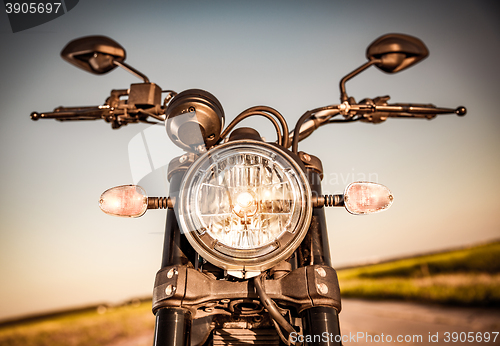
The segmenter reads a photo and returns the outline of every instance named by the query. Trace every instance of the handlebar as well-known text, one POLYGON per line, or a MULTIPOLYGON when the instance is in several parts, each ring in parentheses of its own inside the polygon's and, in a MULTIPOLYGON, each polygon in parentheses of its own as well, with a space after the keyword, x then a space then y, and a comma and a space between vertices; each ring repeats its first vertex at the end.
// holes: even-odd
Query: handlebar
POLYGON ((316 109, 306 112, 299 120, 296 125, 300 127, 298 134, 298 140, 294 141, 295 130, 289 133, 289 143, 296 143, 291 149, 295 152, 297 149, 297 143, 301 141, 313 133, 319 127, 331 123, 360 121, 378 123, 385 121, 389 117, 408 117, 432 119, 439 114, 455 114, 459 116, 464 116, 467 111, 465 107, 461 106, 454 108, 437 107, 432 104, 405 104, 401 103, 391 104, 387 104, 388 96, 384 96, 373 100, 369 99, 365 100, 358 104, 351 104, 347 101, 339 105, 334 105, 316 109), (331 119, 339 114, 343 115, 345 119, 331 119))
MULTIPOLYGON (((440 114, 455 114, 463 117, 466 113, 466 108, 462 106, 455 108, 449 108, 437 107, 431 104, 407 104, 401 103, 387 104, 388 96, 384 96, 373 99, 366 99, 358 103, 350 104, 347 100, 339 105, 333 105, 319 108, 306 112, 296 124, 300 129, 298 133, 298 141, 293 141, 295 130, 291 131, 288 136, 288 143, 299 142, 311 135, 318 127, 331 123, 361 121, 365 122, 380 123, 391 117, 401 117, 406 118, 410 117, 431 119, 440 114), (340 114, 345 119, 331 119, 340 114)), ((102 119, 111 124, 114 130, 129 123, 145 122, 155 124, 146 118, 151 117, 162 122, 160 115, 166 114, 164 107, 155 106, 149 109, 128 109, 126 105, 111 107, 108 103, 101 106, 73 107, 58 107, 52 112, 39 113, 35 112, 31 113, 31 120, 46 119, 54 119, 59 121, 92 120, 102 119)))

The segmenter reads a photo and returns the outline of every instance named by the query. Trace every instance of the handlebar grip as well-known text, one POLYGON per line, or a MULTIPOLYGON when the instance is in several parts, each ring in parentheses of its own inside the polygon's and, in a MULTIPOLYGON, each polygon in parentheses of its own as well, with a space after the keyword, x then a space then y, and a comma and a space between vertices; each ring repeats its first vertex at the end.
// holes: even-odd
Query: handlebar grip
POLYGON ((78 120, 79 118, 83 120, 99 119, 102 117, 104 110, 98 107, 70 107, 66 108, 62 107, 58 107, 52 112, 46 112, 40 113, 36 112, 32 112, 30 116, 32 120, 45 119, 68 120, 78 120))
POLYGON ((431 104, 427 105, 409 104, 390 104, 388 105, 375 105, 375 112, 386 112, 390 114, 392 113, 396 115, 429 115, 434 116, 438 114, 456 114, 462 116, 466 114, 466 107, 460 106, 454 109, 450 108, 437 107, 431 104))

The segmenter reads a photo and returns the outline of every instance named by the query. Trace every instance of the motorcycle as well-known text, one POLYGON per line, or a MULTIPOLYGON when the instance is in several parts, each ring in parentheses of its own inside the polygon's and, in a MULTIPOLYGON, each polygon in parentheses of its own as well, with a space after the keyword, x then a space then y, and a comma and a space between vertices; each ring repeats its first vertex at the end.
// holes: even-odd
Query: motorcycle
POLYGON ((323 174, 322 162, 318 157, 298 150, 298 143, 326 124, 359 121, 378 124, 392 117, 431 119, 441 114, 466 115, 466 109, 437 107, 431 104, 389 104, 389 95, 357 102, 346 93, 346 82, 373 65, 387 73, 395 73, 412 66, 428 56, 427 46, 417 38, 401 34, 387 34, 375 40, 366 50, 367 62, 340 80, 340 104, 321 107, 304 112, 291 132, 285 119, 276 109, 265 106, 252 107, 242 112, 224 128, 225 116, 222 105, 215 96, 204 90, 192 89, 178 93, 160 88, 143 74, 125 62, 125 49, 112 39, 102 36, 89 36, 70 41, 60 54, 66 61, 90 73, 104 74, 119 66, 142 80, 126 89, 113 90, 103 105, 88 107, 58 107, 53 112, 31 113, 31 119, 54 119, 61 121, 103 119, 114 129, 133 123, 163 124, 171 141, 186 152, 171 160, 167 172, 170 188, 169 197, 151 197, 138 185, 117 186, 104 192, 99 199, 99 206, 107 214, 125 217, 140 217, 149 209, 167 209, 162 262, 154 283, 152 309, 156 317, 154 345, 341 345, 343 340, 339 326, 341 299, 337 275, 331 264, 324 207, 343 207, 353 215, 371 214, 389 209, 394 197, 386 186, 369 182, 355 182, 347 186, 343 194, 323 196, 321 185, 323 174), (256 129, 235 126, 252 115, 267 118, 276 130, 277 141, 265 141, 256 129))

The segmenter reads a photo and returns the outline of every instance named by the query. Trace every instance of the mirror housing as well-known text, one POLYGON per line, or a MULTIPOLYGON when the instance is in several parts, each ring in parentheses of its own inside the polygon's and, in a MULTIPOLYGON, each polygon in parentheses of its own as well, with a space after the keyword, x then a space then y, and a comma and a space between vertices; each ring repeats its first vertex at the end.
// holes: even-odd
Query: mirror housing
POLYGON ((405 69, 415 64, 424 59, 428 56, 429 52, 424 43, 419 39, 410 35, 400 34, 388 34, 380 37, 370 44, 366 52, 366 57, 370 60, 380 60, 374 64, 383 71, 389 73, 395 73, 405 69))
POLYGON ((413 65, 427 57, 429 53, 427 48, 421 40, 415 37, 403 34, 387 34, 376 39, 367 49, 366 54, 368 61, 360 67, 343 77, 340 82, 340 98, 342 103, 348 102, 349 98, 346 91, 345 86, 346 82, 371 66, 374 65, 383 71, 389 73, 396 73, 413 65))
POLYGON ((125 49, 115 41, 105 36, 86 36, 74 40, 68 43, 61 52, 61 57, 68 62, 88 72, 95 74, 103 74, 109 72, 117 66, 114 62, 122 63, 126 57, 125 49))

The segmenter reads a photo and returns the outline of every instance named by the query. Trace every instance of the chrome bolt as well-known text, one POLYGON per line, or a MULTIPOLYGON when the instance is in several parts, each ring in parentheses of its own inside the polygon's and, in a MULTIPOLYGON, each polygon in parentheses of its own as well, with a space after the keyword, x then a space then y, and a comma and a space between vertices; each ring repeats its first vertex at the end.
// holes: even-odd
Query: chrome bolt
POLYGON ((341 105, 339 105, 340 114, 347 118, 349 117, 349 113, 351 109, 351 106, 348 101, 344 101, 341 105))
POLYGON ((311 159, 310 155, 306 154, 304 154, 303 157, 305 161, 311 161, 311 159))
POLYGON ((173 277, 173 276, 177 274, 177 272, 176 268, 171 268, 167 273, 167 278, 169 278, 169 279, 173 277))
POLYGON ((315 269, 317 270, 316 271, 320 277, 325 277, 326 275, 326 270, 325 272, 324 268, 320 267, 315 269))
POLYGON ((322 283, 320 284, 317 285, 317 286, 319 293, 324 295, 328 293, 328 286, 326 284, 322 283))
POLYGON ((166 295, 169 296, 170 296, 175 292, 176 288, 172 285, 168 285, 165 290, 166 295))
POLYGON ((179 162, 182 163, 186 161, 187 159, 187 155, 184 155, 179 158, 179 162))
POLYGON ((221 303, 224 303, 225 304, 230 302, 230 299, 223 299, 222 298, 221 303))

